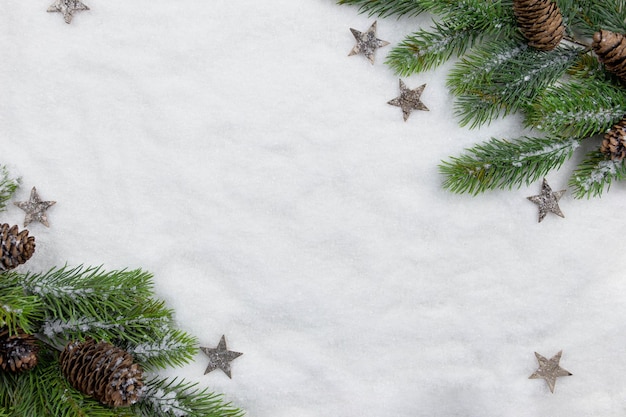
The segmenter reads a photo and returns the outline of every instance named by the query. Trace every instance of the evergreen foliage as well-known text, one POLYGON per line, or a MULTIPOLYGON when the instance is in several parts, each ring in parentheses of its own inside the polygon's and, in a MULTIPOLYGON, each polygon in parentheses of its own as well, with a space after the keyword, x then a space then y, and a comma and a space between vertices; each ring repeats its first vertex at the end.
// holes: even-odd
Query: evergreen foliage
MULTIPOLYGON (((591 37, 601 29, 626 34, 626 0, 556 0, 563 16, 567 36, 556 49, 548 52, 539 51, 529 46, 519 31, 513 9, 513 0, 338 0, 339 4, 358 6, 359 11, 382 17, 395 16, 399 17, 430 13, 435 19, 430 29, 421 28, 409 35, 389 53, 386 63, 398 74, 405 77, 434 68, 452 58, 458 58, 448 76, 447 84, 455 99, 455 114, 461 125, 477 128, 498 118, 516 112, 523 113, 525 126, 537 132, 535 137, 526 137, 515 140, 493 139, 466 150, 464 154, 441 163, 440 171, 445 176, 443 186, 453 192, 466 192, 474 194, 493 189, 506 189, 532 182, 561 167, 581 141, 603 134, 626 114, 626 92, 624 83, 605 69, 591 50, 591 37)), ((623 161, 617 161, 599 152, 591 152, 576 168, 569 182, 577 198, 599 196, 610 187, 611 182, 624 179, 626 172, 623 161)))
POLYGON ((19 179, 15 179, 11 178, 6 166, 0 166, 0 211, 5 209, 7 201, 11 198, 19 186, 19 179))
POLYGON ((106 271, 99 267, 70 267, 65 266, 42 273, 19 273, 12 271, 0 273, 0 320, 10 328, 18 326, 38 336, 42 343, 38 364, 32 371, 16 374, 0 371, 0 416, 15 417, 111 417, 142 416, 239 417, 243 415, 242 411, 224 402, 220 395, 197 389, 194 385, 181 380, 170 381, 154 378, 145 383, 146 397, 129 408, 110 408, 85 395, 71 386, 62 374, 59 362, 59 350, 70 340, 83 340, 89 337, 109 342, 130 352, 138 364, 146 371, 153 371, 170 366, 177 366, 189 363, 198 351, 196 338, 174 327, 172 311, 166 308, 163 301, 153 298, 152 275, 141 270, 122 270, 106 271))

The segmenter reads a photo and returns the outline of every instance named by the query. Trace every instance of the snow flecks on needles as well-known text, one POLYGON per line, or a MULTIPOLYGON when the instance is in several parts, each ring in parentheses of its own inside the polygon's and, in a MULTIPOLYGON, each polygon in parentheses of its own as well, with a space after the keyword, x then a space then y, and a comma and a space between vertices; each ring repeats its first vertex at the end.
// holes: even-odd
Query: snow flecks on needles
POLYGON ((502 52, 496 55, 482 66, 476 67, 477 71, 473 72, 469 72, 464 75, 462 79, 462 84, 468 84, 479 78, 484 74, 491 72, 495 68, 499 66, 517 56, 527 49, 528 45, 524 44, 521 45, 516 47, 502 52))
POLYGON ((604 160, 599 162, 598 163, 595 169, 590 172, 586 178, 576 177, 576 180, 580 187, 586 191, 590 190, 594 184, 600 184, 604 182, 606 177, 611 176, 615 176, 618 170, 617 162, 610 160, 604 160))
POLYGON ((184 409, 180 403, 175 392, 172 391, 168 392, 158 387, 154 392, 150 392, 144 399, 150 402, 155 410, 161 411, 163 415, 172 415, 176 417, 184 417, 189 415, 189 411, 184 409))
POLYGON ((591 122, 598 126, 610 125, 615 120, 623 116, 626 112, 626 108, 617 106, 611 109, 601 109, 598 111, 587 111, 589 110, 571 111, 565 112, 561 110, 556 110, 545 115, 543 119, 543 125, 548 126, 561 126, 563 119, 575 122, 591 122))
POLYGON ((153 357, 162 355, 164 351, 184 350, 188 346, 178 341, 170 334, 166 334, 158 343, 149 343, 139 344, 129 349, 129 352, 139 359, 144 360, 153 357))
POLYGON ((529 159, 535 158, 539 156, 551 154, 564 153, 568 153, 574 150, 580 146, 579 140, 575 139, 570 139, 565 141, 553 143, 546 146, 540 149, 535 150, 531 152, 520 153, 511 164, 516 167, 521 167, 529 159))

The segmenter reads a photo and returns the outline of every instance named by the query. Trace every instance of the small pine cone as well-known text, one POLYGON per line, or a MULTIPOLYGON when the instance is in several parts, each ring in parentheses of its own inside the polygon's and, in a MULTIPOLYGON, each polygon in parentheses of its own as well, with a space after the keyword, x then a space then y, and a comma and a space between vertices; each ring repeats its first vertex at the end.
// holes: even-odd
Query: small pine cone
POLYGON ((565 29, 561 12, 557 4, 550 0, 514 0, 513 6, 518 26, 522 34, 527 40, 529 45, 541 51, 552 51, 560 42, 564 36, 565 29))
POLYGON ((0 265, 0 271, 12 269, 26 262, 33 254, 35 250, 35 238, 32 236, 28 236, 29 231, 25 229, 18 233, 18 225, 10 226, 6 223, 0 225, 0 246, 1 250, 0 265))
POLYGON ((38 362, 39 346, 35 336, 25 333, 22 329, 18 328, 15 334, 10 335, 8 327, 2 327, 0 330, 0 369, 3 371, 8 371, 16 373, 30 370, 36 366, 38 362))
POLYGON ((95 342, 92 338, 82 342, 70 342, 61 353, 59 359, 61 366, 62 373, 72 386, 85 394, 94 398, 103 404, 113 407, 119 407, 128 406, 137 402, 143 391, 142 370, 138 364, 134 363, 131 354, 124 350, 106 342, 95 342))
POLYGON ((623 160, 626 156, 626 117, 624 117, 607 132, 604 136, 600 151, 606 155, 612 160, 618 162, 623 160))
POLYGON ((594 33, 592 47, 600 62, 604 64, 606 69, 616 75, 620 78, 626 81, 626 37, 622 34, 612 32, 604 30, 594 33))

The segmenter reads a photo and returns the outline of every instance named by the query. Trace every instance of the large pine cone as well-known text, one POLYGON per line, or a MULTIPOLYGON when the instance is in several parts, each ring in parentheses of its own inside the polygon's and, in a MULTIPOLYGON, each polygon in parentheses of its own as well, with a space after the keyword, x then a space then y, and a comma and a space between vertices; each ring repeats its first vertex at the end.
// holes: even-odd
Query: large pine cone
POLYGON ((93 339, 89 339, 84 342, 72 342, 67 345, 60 355, 59 360, 63 374, 73 387, 87 395, 94 398, 103 404, 113 407, 128 406, 137 402, 143 391, 142 370, 138 364, 134 363, 131 355, 126 351, 106 342, 96 343, 93 339))
POLYGON ((626 81, 626 37, 622 34, 604 30, 594 33, 592 47, 600 62, 604 64, 606 69, 626 81))
POLYGON ((604 136, 600 151, 606 155, 612 160, 618 162, 622 160, 626 157, 626 117, 624 117, 607 132, 604 136))
POLYGON ((35 238, 32 236, 28 236, 29 231, 25 229, 18 233, 18 225, 11 226, 7 224, 0 224, 0 246, 1 250, 0 265, 0 270, 10 270, 26 262, 33 254, 35 250, 35 238))
POLYGON ((30 370, 36 366, 38 362, 39 345, 35 337, 29 334, 25 333, 22 329, 18 328, 16 333, 9 335, 9 330, 7 326, 0 328, 0 368, 2 371, 21 372, 30 370))
POLYGON ((549 0, 514 0, 513 6, 518 26, 522 34, 527 40, 529 45, 541 51, 549 51, 554 49, 560 42, 564 36, 565 29, 561 12, 557 4, 549 0))

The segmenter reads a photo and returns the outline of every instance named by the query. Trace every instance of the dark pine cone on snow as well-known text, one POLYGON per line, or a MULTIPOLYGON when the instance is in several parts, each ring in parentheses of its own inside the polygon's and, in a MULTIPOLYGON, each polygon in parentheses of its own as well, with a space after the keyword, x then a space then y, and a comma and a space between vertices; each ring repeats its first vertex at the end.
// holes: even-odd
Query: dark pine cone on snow
POLYGON ((0 271, 12 269, 26 262, 33 254, 35 250, 35 238, 32 236, 28 236, 29 231, 25 229, 18 233, 18 225, 10 226, 6 223, 0 225, 0 246, 1 250, 0 265, 0 271))

